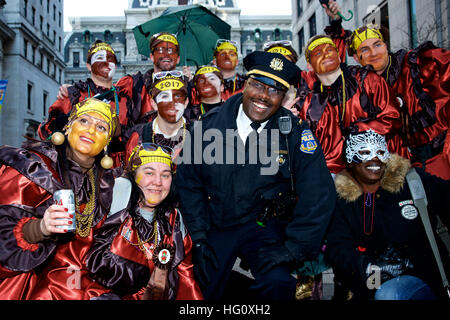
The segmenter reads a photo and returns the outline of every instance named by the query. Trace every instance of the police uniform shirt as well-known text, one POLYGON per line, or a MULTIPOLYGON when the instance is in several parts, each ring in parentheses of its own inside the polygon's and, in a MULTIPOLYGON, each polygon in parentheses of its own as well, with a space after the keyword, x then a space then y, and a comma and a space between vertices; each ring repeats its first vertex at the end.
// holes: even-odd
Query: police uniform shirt
MULTIPOLYGON (((236 120, 237 127, 238 133, 245 146, 248 135, 254 130, 251 125, 252 124, 252 120, 247 116, 243 110, 242 102, 239 107, 239 108, 236 120)), ((257 133, 260 133, 265 126, 268 122, 268 120, 265 120, 267 121, 261 123, 260 127, 257 129, 257 133)))

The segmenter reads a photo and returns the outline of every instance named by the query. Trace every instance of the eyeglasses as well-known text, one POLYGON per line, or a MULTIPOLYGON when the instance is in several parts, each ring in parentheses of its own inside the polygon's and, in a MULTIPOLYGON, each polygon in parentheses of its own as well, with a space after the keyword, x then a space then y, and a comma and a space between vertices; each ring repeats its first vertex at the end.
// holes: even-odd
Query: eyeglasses
POLYGON ((265 93, 266 88, 267 88, 268 94, 269 96, 273 95, 280 96, 284 93, 284 91, 274 88, 270 86, 265 85, 262 83, 254 79, 250 78, 248 81, 249 85, 253 88, 260 93, 265 93))
POLYGON ((160 80, 170 75, 171 76, 175 77, 180 78, 184 75, 183 74, 181 71, 177 70, 171 70, 169 71, 162 71, 155 73, 154 72, 152 77, 153 81, 156 79, 160 80))
POLYGON ((292 41, 288 40, 280 40, 278 41, 271 41, 264 43, 263 47, 263 51, 264 51, 276 45, 280 45, 284 47, 291 46, 292 46, 292 41))
POLYGON ((225 39, 218 39, 216 43, 216 47, 215 45, 216 49, 220 44, 225 43, 230 43, 236 47, 238 46, 238 43, 236 41, 225 39))
POLYGON ((165 154, 171 155, 173 151, 173 149, 167 146, 160 145, 158 144, 147 142, 149 143, 142 143, 143 150, 144 149, 148 151, 155 151, 159 148, 161 148, 163 152, 167 153, 165 154))
POLYGON ((176 48, 169 48, 161 47, 158 47, 154 48, 153 52, 156 52, 162 54, 166 52, 170 55, 175 54, 178 52, 176 48))

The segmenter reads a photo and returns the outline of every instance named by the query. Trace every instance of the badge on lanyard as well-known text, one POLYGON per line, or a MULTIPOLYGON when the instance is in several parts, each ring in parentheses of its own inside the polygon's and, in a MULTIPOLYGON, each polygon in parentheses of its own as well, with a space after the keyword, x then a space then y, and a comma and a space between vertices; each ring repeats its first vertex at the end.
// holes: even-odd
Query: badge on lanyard
POLYGON ((416 218, 418 216, 418 212, 417 208, 413 205, 413 200, 407 200, 399 202, 399 205, 401 209, 401 213, 404 218, 408 220, 412 220, 416 218))

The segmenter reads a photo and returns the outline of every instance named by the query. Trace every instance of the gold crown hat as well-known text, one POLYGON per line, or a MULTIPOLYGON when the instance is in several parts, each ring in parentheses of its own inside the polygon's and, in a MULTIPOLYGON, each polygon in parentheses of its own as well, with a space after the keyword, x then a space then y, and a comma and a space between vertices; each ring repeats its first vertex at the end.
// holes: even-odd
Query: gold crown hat
POLYGON ((128 160, 128 169, 133 171, 145 164, 154 162, 167 164, 171 169, 173 164, 171 155, 163 150, 160 146, 156 146, 156 150, 149 150, 145 149, 144 144, 138 143, 134 148, 128 160))
POLYGON ((150 89, 150 93, 152 97, 156 97, 160 92, 170 90, 178 90, 182 91, 187 95, 188 92, 187 87, 188 85, 186 81, 183 76, 179 77, 175 77, 169 74, 164 77, 160 79, 155 79, 152 84, 150 89))
POLYGON ((384 37, 380 31, 380 27, 375 24, 368 24, 368 25, 355 29, 349 39, 349 54, 351 55, 356 54, 357 50, 362 43, 363 42, 368 39, 379 39, 384 42, 384 37))
POLYGON ((331 38, 327 36, 323 35, 319 35, 312 38, 307 46, 307 48, 305 51, 305 58, 308 63, 310 62, 310 54, 313 50, 319 46, 324 44, 328 44, 335 48, 337 52, 338 50, 335 44, 331 38))

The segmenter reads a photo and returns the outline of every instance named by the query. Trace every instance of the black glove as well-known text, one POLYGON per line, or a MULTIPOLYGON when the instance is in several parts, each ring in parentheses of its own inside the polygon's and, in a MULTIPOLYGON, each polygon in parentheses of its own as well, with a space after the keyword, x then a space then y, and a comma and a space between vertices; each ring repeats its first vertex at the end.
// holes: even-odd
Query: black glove
POLYGON ((203 288, 207 286, 210 282, 210 278, 207 272, 207 267, 208 263, 212 263, 213 267, 217 270, 219 267, 218 261, 216 255, 210 245, 205 240, 201 240, 194 243, 193 254, 194 272, 196 280, 198 281, 203 288))
POLYGON ((368 263, 365 271, 366 275, 366 279, 370 276, 374 274, 379 269, 371 267, 373 265, 379 267, 380 277, 381 284, 393 278, 397 277, 401 275, 405 272, 407 268, 412 268, 413 266, 408 259, 392 246, 389 246, 384 253, 379 256, 374 262, 368 263))
POLYGON ((284 264, 289 266, 293 265, 296 261, 289 251, 284 245, 280 244, 274 244, 272 243, 267 245, 260 248, 258 252, 258 259, 256 267, 256 271, 260 273, 264 273, 268 271, 276 266, 284 264))

